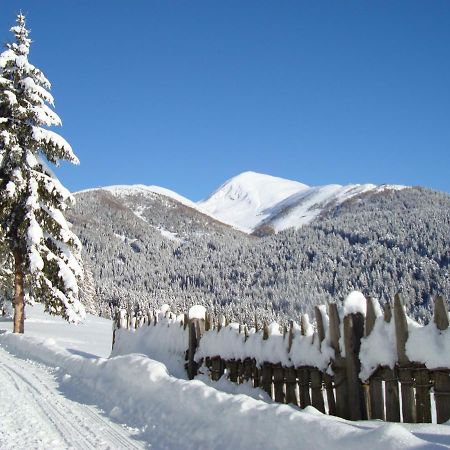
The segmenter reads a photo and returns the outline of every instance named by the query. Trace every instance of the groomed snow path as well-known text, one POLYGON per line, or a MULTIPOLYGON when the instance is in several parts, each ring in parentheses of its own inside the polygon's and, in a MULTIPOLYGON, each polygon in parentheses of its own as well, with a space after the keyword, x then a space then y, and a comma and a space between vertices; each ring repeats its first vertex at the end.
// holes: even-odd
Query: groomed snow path
POLYGON ((0 449, 14 449, 137 449, 144 448, 141 443, 132 438, 132 432, 108 420, 95 407, 82 404, 71 400, 60 393, 51 369, 42 365, 16 358, 0 348, 0 449))

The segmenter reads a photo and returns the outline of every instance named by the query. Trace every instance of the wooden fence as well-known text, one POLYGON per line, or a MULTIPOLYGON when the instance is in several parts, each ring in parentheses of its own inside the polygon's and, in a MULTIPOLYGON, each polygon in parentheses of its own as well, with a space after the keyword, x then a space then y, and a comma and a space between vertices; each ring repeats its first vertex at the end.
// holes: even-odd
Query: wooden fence
MULTIPOLYGON (((319 368, 312 365, 300 365, 259 361, 251 356, 236 358, 222 357, 220 348, 198 357, 203 338, 212 333, 219 333, 229 325, 223 318, 213 319, 207 313, 204 319, 190 319, 187 313, 175 326, 183 326, 186 331, 186 369, 190 380, 201 371, 207 371, 212 380, 217 380, 224 375, 231 381, 237 383, 247 382, 262 389, 277 402, 291 404, 304 408, 310 404, 324 413, 352 420, 379 419, 393 422, 430 423, 435 412, 437 424, 450 420, 450 367, 428 367, 422 362, 410 361, 406 349, 409 333, 408 320, 400 296, 396 295, 392 304, 386 304, 381 318, 377 312, 376 305, 370 298, 366 298, 366 313, 356 312, 343 315, 336 303, 329 303, 326 308, 315 307, 315 331, 310 343, 317 343, 320 352, 325 340, 333 355, 327 368, 319 368), (361 364, 360 353, 362 341, 370 337, 378 320, 393 326, 397 360, 391 367, 386 365, 376 367, 367 380, 360 380, 361 364)), ((157 315, 152 313, 136 316, 122 311, 116 318, 116 328, 135 328, 157 324, 157 315)), ((302 315, 299 328, 292 320, 289 327, 284 327, 280 335, 285 343, 288 356, 295 339, 308 335, 308 318, 302 315)), ((434 325, 438 334, 444 334, 445 339, 450 338, 445 332, 449 327, 449 317, 446 304, 442 297, 437 297, 434 306, 434 325)), ((259 328, 256 320, 252 332, 245 326, 234 327, 245 343, 251 334, 260 333, 263 341, 270 340, 268 324, 264 324, 259 328)))

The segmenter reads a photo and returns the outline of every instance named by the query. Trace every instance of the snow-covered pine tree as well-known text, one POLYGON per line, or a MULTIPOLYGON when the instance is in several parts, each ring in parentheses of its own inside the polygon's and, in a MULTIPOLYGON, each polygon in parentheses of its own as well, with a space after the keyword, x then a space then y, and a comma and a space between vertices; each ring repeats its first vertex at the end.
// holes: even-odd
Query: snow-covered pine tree
POLYGON ((47 165, 46 160, 55 165, 62 159, 78 165, 78 160, 68 143, 59 135, 46 128, 55 125, 61 125, 61 120, 48 105, 53 106, 53 98, 49 92, 50 84, 42 72, 27 61, 31 42, 23 14, 18 14, 16 25, 10 29, 15 37, 15 42, 6 45, 7 49, 0 56, 0 225, 3 244, 14 265, 14 332, 23 333, 25 297, 43 303, 49 313, 63 316, 67 321, 76 322, 84 317, 85 311, 78 298, 78 284, 83 278, 80 241, 72 232, 62 212, 75 200, 61 184, 47 165))
POLYGON ((95 283, 92 271, 90 267, 84 262, 83 266, 84 276, 83 282, 79 285, 80 291, 79 297, 87 312, 94 315, 100 315, 100 306, 98 301, 97 301, 95 289, 95 283))
POLYGON ((1 227, 0 230, 0 311, 1 315, 9 314, 11 307, 11 303, 13 298, 14 286, 14 282, 12 258, 10 256, 4 243, 5 241, 1 237, 1 227))

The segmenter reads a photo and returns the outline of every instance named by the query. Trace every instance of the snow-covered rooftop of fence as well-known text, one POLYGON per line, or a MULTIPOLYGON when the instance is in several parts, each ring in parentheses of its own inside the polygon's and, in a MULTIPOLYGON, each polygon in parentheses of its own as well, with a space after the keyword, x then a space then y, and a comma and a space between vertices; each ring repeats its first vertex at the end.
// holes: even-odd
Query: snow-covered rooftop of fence
MULTIPOLYGON (((280 363, 286 366, 312 366, 332 374, 332 362, 335 357, 335 352, 331 345, 327 309, 324 305, 318 308, 322 317, 325 334, 322 343, 313 325, 309 323, 308 316, 304 314, 302 328, 294 322, 292 333, 292 344, 289 350, 289 334, 283 335, 278 324, 274 322, 268 326, 268 339, 263 339, 263 332, 250 328, 244 334, 244 327, 234 323, 207 331, 202 335, 194 358, 199 361, 207 357, 219 356, 223 359, 242 360, 253 357, 260 366, 263 362, 280 363)), ((182 315, 177 320, 163 317, 168 311, 166 304, 161 312, 157 312, 163 323, 153 331, 137 331, 130 335, 125 332, 118 337, 119 346, 115 354, 131 352, 140 352, 164 360, 163 349, 169 349, 168 354, 177 354, 179 367, 184 365, 184 353, 187 348, 186 331, 181 332, 180 323, 182 315), (151 333, 156 333, 157 338, 150 338, 151 333), (149 341, 156 343, 154 347, 149 341)), ((360 378, 365 382, 379 366, 394 367, 398 360, 394 316, 388 323, 384 319, 380 305, 376 299, 371 299, 376 318, 372 332, 367 336, 362 338, 359 357, 361 364, 360 378)), ((408 318, 407 322, 409 337, 406 343, 406 354, 410 361, 423 364, 430 369, 450 367, 450 328, 444 331, 439 331, 434 323, 423 326, 408 318)), ((345 355, 343 318, 348 315, 358 313, 366 316, 367 300, 362 293, 355 291, 349 294, 338 308, 340 319, 340 333, 339 348, 341 355, 345 355)), ((203 306, 195 305, 189 311, 190 318, 205 319, 206 310, 203 306)))

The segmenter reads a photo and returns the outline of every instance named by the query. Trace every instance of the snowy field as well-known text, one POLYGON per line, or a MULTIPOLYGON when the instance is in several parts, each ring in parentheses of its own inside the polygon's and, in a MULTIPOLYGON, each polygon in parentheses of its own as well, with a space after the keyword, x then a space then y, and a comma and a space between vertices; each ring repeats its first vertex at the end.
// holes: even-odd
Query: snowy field
MULTIPOLYGON (((0 381, 1 385, 0 432, 0 449, 111 449, 144 448, 167 449, 288 449, 292 448, 335 449, 429 449, 450 448, 450 425, 414 425, 386 424, 378 421, 362 422, 350 422, 337 418, 325 416, 310 407, 303 411, 290 406, 274 404, 258 390, 251 390, 245 386, 234 386, 224 380, 216 384, 200 379, 189 381, 172 376, 164 364, 140 354, 119 355, 108 360, 111 344, 111 321, 89 316, 84 325, 75 326, 43 314, 41 306, 27 307, 28 318, 25 325, 25 336, 16 336, 7 331, 0 333, 0 381)), ((0 329, 11 330, 11 322, 2 321, 0 329)))

